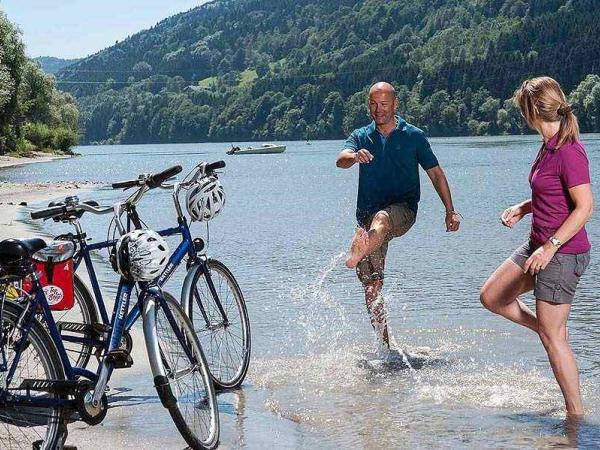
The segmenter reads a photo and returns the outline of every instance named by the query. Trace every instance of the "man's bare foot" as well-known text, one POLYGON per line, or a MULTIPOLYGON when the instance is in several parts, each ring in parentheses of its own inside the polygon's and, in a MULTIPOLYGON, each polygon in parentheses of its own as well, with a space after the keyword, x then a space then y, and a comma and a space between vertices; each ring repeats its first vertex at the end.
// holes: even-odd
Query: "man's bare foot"
POLYGON ((362 228, 358 227, 356 232, 352 240, 351 245, 346 261, 346 266, 349 268, 355 268, 365 255, 365 249, 367 248, 368 240, 368 232, 362 228))

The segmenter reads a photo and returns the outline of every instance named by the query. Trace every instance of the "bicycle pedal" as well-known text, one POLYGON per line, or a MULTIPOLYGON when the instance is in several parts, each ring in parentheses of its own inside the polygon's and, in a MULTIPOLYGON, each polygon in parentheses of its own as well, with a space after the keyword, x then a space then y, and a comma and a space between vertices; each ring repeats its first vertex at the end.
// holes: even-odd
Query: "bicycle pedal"
POLYGON ((130 354, 124 349, 116 349, 112 351, 107 353, 105 359, 106 362, 112 364, 114 369, 127 368, 131 367, 133 365, 133 361, 130 354))
POLYGON ((18 389, 30 391, 36 391, 60 394, 62 395, 71 394, 75 391, 77 385, 76 381, 66 380, 29 379, 23 379, 18 389))

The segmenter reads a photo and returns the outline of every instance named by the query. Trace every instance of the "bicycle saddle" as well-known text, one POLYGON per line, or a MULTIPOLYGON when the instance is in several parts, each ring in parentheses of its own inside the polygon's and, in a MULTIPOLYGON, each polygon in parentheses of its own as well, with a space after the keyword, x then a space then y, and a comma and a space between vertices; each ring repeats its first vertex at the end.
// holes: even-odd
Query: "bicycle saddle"
POLYGON ((25 239, 21 240, 15 239, 7 239, 0 242, 0 264, 5 264, 24 259, 30 259, 34 253, 46 247, 46 244, 44 240, 40 238, 32 238, 30 239, 25 239))

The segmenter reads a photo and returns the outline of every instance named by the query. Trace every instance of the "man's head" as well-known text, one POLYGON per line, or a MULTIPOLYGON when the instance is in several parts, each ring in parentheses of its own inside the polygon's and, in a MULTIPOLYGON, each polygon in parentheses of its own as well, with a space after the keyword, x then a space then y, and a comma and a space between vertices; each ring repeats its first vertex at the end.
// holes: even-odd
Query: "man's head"
POLYGON ((395 115, 399 106, 399 102, 393 86, 386 82, 377 82, 369 89, 369 99, 368 104, 370 113, 377 126, 383 126, 395 123, 395 115))

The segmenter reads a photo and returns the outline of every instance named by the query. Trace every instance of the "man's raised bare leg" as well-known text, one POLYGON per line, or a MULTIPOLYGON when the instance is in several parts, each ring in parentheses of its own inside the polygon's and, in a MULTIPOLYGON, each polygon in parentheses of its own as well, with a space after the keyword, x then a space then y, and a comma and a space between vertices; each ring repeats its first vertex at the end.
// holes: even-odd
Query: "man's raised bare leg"
POLYGON ((351 247, 346 260, 346 266, 350 268, 355 268, 362 259, 377 250, 384 242, 386 237, 391 230, 391 224, 389 216, 386 212, 380 211, 372 219, 369 231, 367 232, 362 228, 358 228, 352 240, 351 247))

